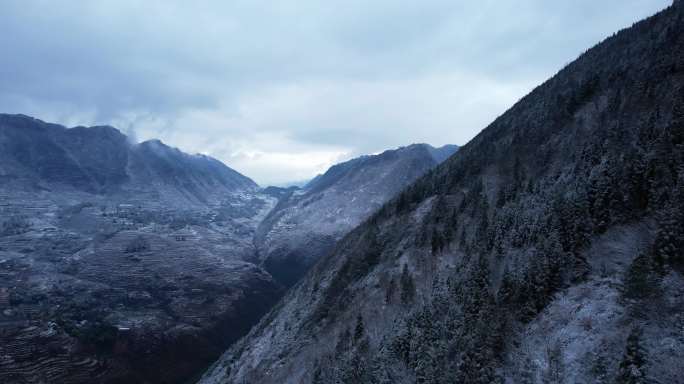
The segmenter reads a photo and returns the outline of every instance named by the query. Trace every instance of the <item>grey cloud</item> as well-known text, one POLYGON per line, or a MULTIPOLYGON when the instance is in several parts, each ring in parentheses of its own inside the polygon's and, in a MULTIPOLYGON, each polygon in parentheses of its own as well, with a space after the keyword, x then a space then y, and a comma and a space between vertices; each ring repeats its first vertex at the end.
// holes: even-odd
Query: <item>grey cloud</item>
POLYGON ((320 163, 416 142, 463 144, 512 103, 586 49, 618 29, 669 5, 669 0, 622 0, 555 2, 543 0, 447 0, 409 1, 395 0, 327 2, 310 0, 270 1, 139 1, 127 0, 87 2, 80 1, 10 0, 0 6, 0 46, 4 47, 0 68, 0 108, 4 112, 20 112, 68 124, 114 124, 144 139, 156 136, 185 150, 210 153, 264 183, 309 177, 321 167, 320 163), (309 154, 317 165, 307 170, 298 157, 309 154))

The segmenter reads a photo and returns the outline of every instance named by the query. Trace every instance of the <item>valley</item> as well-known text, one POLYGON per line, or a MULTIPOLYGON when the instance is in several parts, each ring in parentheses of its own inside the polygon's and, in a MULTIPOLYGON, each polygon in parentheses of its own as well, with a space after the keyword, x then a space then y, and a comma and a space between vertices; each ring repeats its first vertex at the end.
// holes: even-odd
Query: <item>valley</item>
POLYGON ((63 383, 181 383, 198 374, 254 325, 280 298, 294 280, 282 279, 288 273, 298 277, 339 238, 402 188, 437 164, 426 144, 362 158, 344 179, 334 167, 318 180, 328 180, 300 188, 259 188, 254 182, 209 157, 185 154, 156 141, 134 144, 113 128, 65 128, 24 116, 1 115, 0 120, 0 144, 3 162, 0 187, 0 328, 0 381, 6 383, 58 382, 63 383), (271 245, 286 238, 291 249, 277 266, 259 255, 265 232, 271 245), (320 236, 315 228, 330 218, 329 212, 339 212, 350 207, 358 207, 339 227, 332 221, 320 236), (393 172, 406 175, 388 186, 370 177, 354 183, 352 178, 393 172), (293 202, 313 197, 323 204, 305 212, 293 202), (285 223, 282 212, 286 208, 291 217, 307 216, 311 221, 285 223), (312 248, 310 242, 320 242, 321 248, 312 248))
POLYGON ((0 384, 684 384, 684 0, 580 2, 517 1, 335 2, 121 2, 105 0, 55 6, 30 0, 4 4, 0 35, 6 54, 0 70, 0 190, 0 384))

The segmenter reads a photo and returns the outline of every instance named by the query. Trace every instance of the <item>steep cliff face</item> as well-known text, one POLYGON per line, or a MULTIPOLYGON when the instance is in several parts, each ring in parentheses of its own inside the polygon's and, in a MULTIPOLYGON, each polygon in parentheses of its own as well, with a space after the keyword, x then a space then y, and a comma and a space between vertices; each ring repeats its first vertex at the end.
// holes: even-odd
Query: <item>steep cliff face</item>
POLYGON ((684 383, 684 337, 681 330, 684 325, 684 97, 684 10, 679 3, 600 43, 525 97, 442 165, 425 175, 342 239, 244 339, 234 345, 201 379, 201 383, 343 383, 644 382, 684 383))
POLYGON ((415 144, 410 146, 384 152, 378 155, 360 157, 331 167, 326 173, 317 177, 301 190, 290 190, 288 194, 280 199, 279 204, 259 226, 255 240, 263 265, 278 281, 288 286, 294 284, 314 262, 331 250, 339 239, 364 220, 397 193, 455 152, 457 146, 447 146, 435 148, 425 144, 415 144))

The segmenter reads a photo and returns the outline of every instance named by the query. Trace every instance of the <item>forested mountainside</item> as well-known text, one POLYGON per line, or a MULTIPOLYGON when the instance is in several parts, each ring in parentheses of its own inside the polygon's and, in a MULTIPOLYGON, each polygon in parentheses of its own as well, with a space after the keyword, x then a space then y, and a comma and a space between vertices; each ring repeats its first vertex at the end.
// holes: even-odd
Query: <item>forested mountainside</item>
POLYGON ((451 144, 437 149, 426 144, 416 144, 375 155, 360 157, 334 166, 314 179, 302 189, 285 190, 277 205, 259 226, 256 233, 255 242, 262 265, 277 281, 287 286, 294 284, 314 262, 331 250, 339 239, 364 220, 400 191, 455 152, 457 147, 451 144))
POLYGON ((603 41, 530 93, 438 168, 424 176, 339 242, 244 339, 235 344, 201 379, 201 383, 659 383, 684 383, 684 185, 684 7, 681 2, 603 41))

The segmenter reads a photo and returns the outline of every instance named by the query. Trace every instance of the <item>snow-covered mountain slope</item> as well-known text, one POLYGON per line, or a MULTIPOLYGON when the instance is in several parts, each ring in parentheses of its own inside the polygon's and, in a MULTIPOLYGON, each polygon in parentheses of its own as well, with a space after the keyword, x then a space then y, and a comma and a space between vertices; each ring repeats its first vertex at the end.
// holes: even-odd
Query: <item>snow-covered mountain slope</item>
POLYGON ((331 250, 339 239, 377 210, 381 206, 405 187, 427 172, 456 151, 457 147, 452 145, 434 148, 426 144, 416 144, 394 150, 389 150, 377 155, 360 157, 331 167, 327 172, 317 177, 300 190, 290 189, 270 214, 259 226, 255 240, 263 266, 279 281, 288 286, 294 284, 316 260, 331 250))
POLYGON ((588 51, 520 101, 443 164, 425 175, 342 239, 245 338, 233 345, 199 382, 203 384, 232 383, 623 383, 684 383, 684 294, 684 63, 684 6, 679 3, 613 36, 588 51))
POLYGON ((260 193, 255 182, 207 156, 188 155, 155 140, 133 145, 119 131, 111 127, 67 128, 19 115, 0 115, 0 383, 179 383, 201 372, 233 341, 243 335, 282 294, 282 287, 254 262, 253 237, 257 226, 277 202, 276 198, 260 193))

